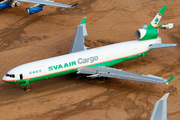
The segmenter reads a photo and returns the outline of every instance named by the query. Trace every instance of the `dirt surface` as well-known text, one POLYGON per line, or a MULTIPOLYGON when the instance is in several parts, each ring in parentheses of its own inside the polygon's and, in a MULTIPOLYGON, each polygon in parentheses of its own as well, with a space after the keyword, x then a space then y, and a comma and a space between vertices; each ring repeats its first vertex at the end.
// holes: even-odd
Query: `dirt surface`
POLYGON ((57 2, 68 4, 80 3, 79 5, 70 9, 59 8, 50 6, 45 6, 43 11, 33 15, 26 15, 25 8, 34 5, 29 3, 21 3, 21 7, 9 8, 0 11, 0 79, 11 69, 17 66, 25 63, 61 55, 68 53, 71 45, 76 28, 84 16, 87 16, 87 27, 88 35, 86 38, 86 45, 92 48, 109 44, 132 40, 136 39, 135 35, 135 31, 151 21, 162 6, 167 5, 167 9, 160 23, 174 23, 174 28, 169 30, 160 30, 160 36, 162 39, 163 43, 179 43, 176 47, 157 49, 147 53, 144 59, 140 58, 118 64, 112 67, 142 74, 153 74, 168 79, 174 74, 176 74, 175 79, 167 85, 165 84, 155 84, 115 79, 111 79, 107 81, 101 81, 97 79, 93 80, 87 79, 83 76, 72 74, 32 83, 30 85, 31 90, 26 93, 20 85, 8 84, 0 80, 0 120, 7 120, 85 120, 149 120, 155 103, 159 99, 168 91, 170 95, 167 101, 168 114, 168 120, 178 120, 180 116, 180 94, 179 96, 180 78, 180 29, 180 0, 175 0, 171 1, 165 0, 125 0, 54 0, 57 2))

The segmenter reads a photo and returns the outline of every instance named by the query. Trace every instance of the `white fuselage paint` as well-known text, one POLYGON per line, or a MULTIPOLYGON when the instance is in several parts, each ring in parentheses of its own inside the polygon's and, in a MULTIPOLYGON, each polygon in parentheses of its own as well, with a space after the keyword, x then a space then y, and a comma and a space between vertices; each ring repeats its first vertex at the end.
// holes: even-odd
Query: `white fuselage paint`
POLYGON ((161 43, 161 38, 157 38, 157 39, 142 41, 137 40, 119 43, 105 46, 92 49, 84 51, 77 52, 64 55, 46 59, 28 63, 19 66, 14 68, 7 73, 8 74, 15 74, 15 78, 12 78, 5 75, 3 78, 4 81, 15 81, 20 80, 20 74, 24 75, 23 76, 23 79, 29 79, 42 76, 60 72, 83 67, 88 66, 95 64, 102 63, 104 62, 122 58, 138 54, 140 54, 148 50, 150 45, 156 43, 161 43), (60 63, 63 67, 63 68, 50 71, 49 72, 48 67, 53 66, 59 65, 60 63), (76 61, 76 65, 72 65, 64 68, 64 63, 74 62, 72 61, 76 61), (28 73, 32 71, 32 74, 28 73), (85 62, 82 61, 85 59, 85 62), (93 57, 95 58, 90 58, 93 57))

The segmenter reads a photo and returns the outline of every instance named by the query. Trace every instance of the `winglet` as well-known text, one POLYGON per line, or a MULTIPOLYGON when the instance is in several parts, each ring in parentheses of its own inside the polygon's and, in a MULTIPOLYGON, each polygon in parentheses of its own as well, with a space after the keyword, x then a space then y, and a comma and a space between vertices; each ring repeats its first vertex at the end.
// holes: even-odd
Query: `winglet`
POLYGON ((75 4, 70 6, 70 7, 74 7, 78 5, 78 3, 75 4))
POLYGON ((174 79, 175 75, 174 75, 167 81, 165 82, 167 83, 171 81, 174 79))
POLYGON ((149 24, 147 28, 150 29, 155 28, 159 28, 163 26, 161 25, 158 26, 159 21, 161 20, 162 16, 164 13, 167 7, 168 6, 163 6, 161 9, 153 19, 150 24, 149 24))
POLYGON ((84 16, 84 17, 81 22, 80 25, 81 26, 83 26, 83 36, 89 35, 87 33, 86 26, 86 22, 87 16, 84 16))
POLYGON ((87 48, 84 44, 84 40, 85 42, 84 38, 87 34, 88 36, 86 28, 86 23, 85 25, 86 21, 86 18, 88 17, 84 17, 81 22, 80 25, 79 24, 76 30, 76 34, 75 32, 74 38, 72 43, 71 48, 69 52, 70 53, 76 52, 80 51, 87 50, 87 48))
POLYGON ((81 25, 86 23, 87 16, 85 16, 82 20, 80 24, 81 25))

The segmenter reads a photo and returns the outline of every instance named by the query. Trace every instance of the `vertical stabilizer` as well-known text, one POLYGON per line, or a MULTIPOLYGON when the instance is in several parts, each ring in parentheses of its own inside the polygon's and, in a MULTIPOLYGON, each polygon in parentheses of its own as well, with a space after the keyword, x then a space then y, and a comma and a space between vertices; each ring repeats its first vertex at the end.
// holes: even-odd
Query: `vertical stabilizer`
POLYGON ((167 8, 167 6, 163 6, 157 14, 149 24, 148 26, 146 25, 143 26, 143 29, 140 29, 136 30, 136 37, 141 41, 155 39, 158 37, 159 33, 158 27, 159 28, 164 28, 164 29, 168 28, 170 28, 168 29, 173 28, 173 23, 171 23, 163 25, 161 24, 162 25, 158 25, 158 24, 160 21, 162 17, 162 16, 167 8))
POLYGON ((147 29, 158 28, 162 26, 163 25, 158 25, 158 24, 162 17, 167 7, 168 6, 163 6, 161 9, 153 19, 149 25, 148 25, 147 29))

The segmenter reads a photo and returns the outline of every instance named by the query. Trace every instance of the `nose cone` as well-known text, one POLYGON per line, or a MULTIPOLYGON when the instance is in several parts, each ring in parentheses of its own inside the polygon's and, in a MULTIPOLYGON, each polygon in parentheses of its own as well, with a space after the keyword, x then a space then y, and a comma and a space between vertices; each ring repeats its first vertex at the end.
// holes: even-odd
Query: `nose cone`
POLYGON ((5 74, 4 77, 3 76, 2 81, 8 83, 9 80, 5 74))
POLYGON ((4 75, 2 79, 3 81, 7 80, 6 77, 6 75, 4 75))
POLYGON ((15 81, 18 81, 14 78, 16 77, 12 74, 8 74, 4 75, 4 77, 2 79, 3 82, 15 84, 18 83, 15 81))

